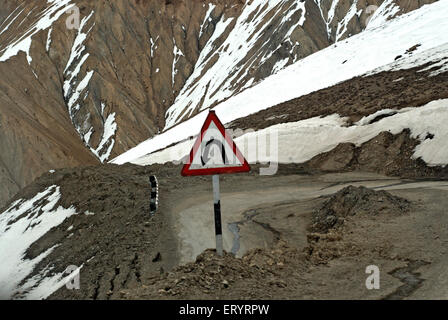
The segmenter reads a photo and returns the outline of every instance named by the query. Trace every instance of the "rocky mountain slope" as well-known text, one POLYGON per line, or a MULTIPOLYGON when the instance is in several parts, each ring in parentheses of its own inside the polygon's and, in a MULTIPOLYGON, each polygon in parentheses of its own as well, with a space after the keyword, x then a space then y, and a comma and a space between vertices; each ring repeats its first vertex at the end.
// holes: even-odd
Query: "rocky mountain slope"
MULTIPOLYGON (((206 216, 202 219, 188 219, 189 210, 200 215, 212 208, 209 177, 188 179, 180 177, 180 165, 169 164, 145 166, 123 164, 61 169, 44 174, 13 197, 10 203, 0 211, 0 260, 6 261, 0 269, 0 298, 45 298, 53 293, 55 298, 113 299, 120 298, 156 298, 189 297, 182 288, 191 281, 199 281, 193 297, 220 298, 240 298, 258 286, 266 271, 272 275, 255 297, 334 297, 334 292, 340 294, 342 282, 348 298, 367 297, 359 283, 345 277, 359 271, 359 262, 379 261, 388 271, 384 273, 388 280, 386 290, 368 297, 380 298, 387 293, 394 293, 398 286, 391 281, 392 271, 407 267, 408 261, 429 261, 438 275, 437 265, 447 266, 443 244, 446 240, 444 212, 447 186, 444 180, 448 176, 446 143, 448 114, 448 92, 445 84, 448 76, 447 1, 440 1, 399 17, 332 45, 293 64, 217 105, 216 109, 230 128, 253 129, 236 138, 236 143, 242 145, 248 136, 262 137, 263 132, 274 128, 279 134, 279 169, 275 176, 260 176, 258 170, 265 165, 254 165, 251 174, 225 176, 222 183, 223 203, 234 220, 243 235, 239 240, 242 248, 255 237, 256 248, 265 247, 262 251, 249 252, 248 265, 228 255, 223 261, 247 271, 258 266, 261 273, 247 273, 248 278, 235 289, 233 276, 209 279, 221 263, 208 251, 196 262, 166 273, 188 250, 180 251, 186 245, 183 236, 193 234, 186 243, 194 241, 204 250, 214 242, 196 241, 199 227, 202 239, 214 239, 206 216), (400 191, 399 195, 411 202, 411 211, 397 216, 367 212, 345 220, 342 230, 333 230, 326 234, 307 234, 304 228, 310 221, 310 214, 323 195, 329 195, 349 184, 366 185, 374 188, 400 191), (160 184, 160 207, 154 216, 149 215, 149 188, 148 177, 156 173, 160 184), (74 266, 81 271, 81 290, 69 291, 62 288, 69 277, 68 266, 74 266), (315 281, 323 279, 332 279, 332 290, 322 289, 315 281), (335 269, 320 269, 313 264, 327 264, 338 258, 335 269), (214 285, 226 290, 216 295, 204 292, 214 285), (416 179, 421 181, 386 177, 377 173, 416 179), (282 242, 279 255, 274 254, 276 242, 282 242), (203 278, 197 278, 204 268, 211 272, 203 278), (290 260, 282 260, 283 251, 291 253, 290 260), (293 247, 292 251, 282 245, 284 239, 293 247), (335 283, 334 270, 342 277, 335 283), (303 278, 296 273, 303 267, 303 278), (295 268, 283 268, 291 262, 295 268), (245 101, 243 111, 239 101, 245 101), (285 284, 284 279, 295 280, 285 284)), ((116 159, 117 163, 134 162, 142 165, 177 160, 175 156, 189 151, 188 136, 196 134, 202 114, 198 114, 132 149, 116 159)), ((118 127, 114 135, 105 134, 115 142, 120 128, 117 113, 105 104, 99 108, 110 128, 118 127)), ((1 67, 23 58, 29 71, 26 46, 1 67)), ((79 139, 79 135, 68 113, 61 112, 74 137, 79 139)), ((364 208, 374 208, 384 196, 380 194, 364 208)), ((223 229, 228 248, 230 230, 223 229)), ((79 156, 93 153, 86 148, 79 156)), ((94 95, 79 91, 79 97, 94 95)), ((359 281, 366 281, 363 269, 359 281)), ((94 70, 89 85, 96 79, 94 70)), ((58 127, 47 122, 49 128, 58 127)))
POLYGON ((300 59, 363 30, 367 24, 372 27, 396 16, 415 9, 434 0, 405 1, 401 0, 339 0, 211 1, 160 1, 152 0, 118 1, 46 0, 26 1, 0 0, 0 186, 0 205, 42 173, 51 169, 104 162, 126 151, 142 141, 193 116, 203 109, 211 107, 248 88, 300 59))
MULTIPOLYGON (((214 107, 214 111, 229 128, 234 129, 235 141, 250 162, 302 163, 324 152, 330 151, 340 143, 353 143, 359 146, 384 131, 398 134, 405 129, 411 129, 411 136, 421 142, 414 151, 413 158, 422 158, 427 164, 438 166, 447 164, 447 154, 443 145, 444 137, 447 133, 443 124, 446 118, 447 91, 445 87, 448 56, 446 35, 448 24, 444 16, 448 9, 445 2, 438 2, 409 13, 347 39, 306 57, 214 107), (269 154, 263 144, 256 141, 265 141, 269 138, 276 142, 276 148, 269 154)), ((205 111, 144 142, 113 160, 117 164, 129 162, 140 164, 164 163, 168 161, 178 161, 188 154, 200 127, 209 112, 205 111)))

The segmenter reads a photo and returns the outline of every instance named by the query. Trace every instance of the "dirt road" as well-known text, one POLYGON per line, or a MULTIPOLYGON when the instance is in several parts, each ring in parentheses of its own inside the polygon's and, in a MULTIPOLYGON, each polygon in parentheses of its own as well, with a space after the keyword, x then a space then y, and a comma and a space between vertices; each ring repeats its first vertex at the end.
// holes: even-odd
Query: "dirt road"
POLYGON ((61 206, 75 205, 80 212, 91 212, 95 214, 74 216, 41 239, 31 249, 32 257, 56 243, 62 243, 41 267, 52 261, 62 271, 68 265, 83 265, 81 273, 81 289, 72 291, 62 288, 52 295, 51 299, 381 299, 448 298, 447 268, 448 264, 448 196, 448 181, 398 179, 371 173, 352 172, 327 174, 307 173, 294 165, 282 165, 275 176, 259 176, 256 165, 249 174, 221 175, 221 199, 225 250, 236 254, 220 258, 206 248, 215 248, 211 177, 180 177, 180 165, 145 166, 109 166, 57 171, 42 177, 18 196, 28 198, 50 185, 61 185, 61 206), (337 192, 348 185, 369 187, 373 190, 386 190, 394 196, 406 199, 410 204, 407 211, 382 211, 381 193, 370 207, 368 200, 362 212, 343 217, 341 226, 322 235, 310 230, 314 213, 337 192), (160 206, 155 216, 148 216, 148 174, 156 174, 159 180, 160 206), (366 290, 366 266, 377 265, 380 271, 380 290, 366 290), (73 236, 67 237, 69 227, 73 236))
MULTIPOLYGON (((328 196, 349 185, 364 186, 377 190, 385 190, 411 201, 413 205, 410 213, 402 216, 386 217, 379 216, 348 218, 336 259, 330 259, 323 264, 313 266, 305 276, 306 281, 302 282, 294 292, 289 292, 289 298, 351 298, 436 298, 448 298, 448 284, 446 280, 448 261, 448 255, 445 248, 448 241, 448 216, 445 211, 448 201, 448 181, 416 181, 399 179, 366 173, 341 173, 312 176, 308 175, 288 175, 268 177, 238 176, 221 176, 221 185, 224 249, 241 257, 253 248, 273 248, 280 238, 293 247, 302 250, 307 246, 307 230, 312 210, 328 196), (373 264, 381 269, 381 290, 368 291, 364 285, 366 277, 365 268, 373 264)), ((179 259, 181 263, 194 261, 199 254, 215 245, 211 181, 203 178, 201 182, 182 190, 182 196, 174 194, 168 209, 178 235, 179 259)))

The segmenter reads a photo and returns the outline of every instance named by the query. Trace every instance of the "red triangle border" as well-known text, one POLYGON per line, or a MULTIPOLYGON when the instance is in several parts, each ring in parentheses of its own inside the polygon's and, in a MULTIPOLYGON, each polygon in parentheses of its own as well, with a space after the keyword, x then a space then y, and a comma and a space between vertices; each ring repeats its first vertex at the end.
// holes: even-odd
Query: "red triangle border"
POLYGON ((215 111, 211 110, 208 115, 201 129, 200 135, 198 137, 189 155, 189 161, 183 167, 181 173, 182 176, 200 176, 207 175, 224 174, 237 173, 248 172, 251 170, 250 166, 230 136, 231 135, 226 135, 226 130, 224 126, 217 116, 215 111), (229 145, 238 159, 244 165, 240 166, 231 167, 215 168, 208 168, 202 169, 190 170, 190 166, 193 160, 195 155, 199 148, 201 144, 202 140, 204 134, 210 126, 211 122, 214 122, 217 127, 226 140, 229 145))

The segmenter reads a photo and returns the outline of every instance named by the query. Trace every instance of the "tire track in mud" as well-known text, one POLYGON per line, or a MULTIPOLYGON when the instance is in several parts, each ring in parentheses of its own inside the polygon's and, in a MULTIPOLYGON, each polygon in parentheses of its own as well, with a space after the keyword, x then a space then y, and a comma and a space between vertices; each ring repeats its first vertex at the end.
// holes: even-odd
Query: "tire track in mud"
POLYGON ((412 261, 411 259, 406 267, 398 268, 388 273, 398 279, 404 284, 399 287, 392 293, 386 296, 383 300, 402 300, 408 297, 416 291, 422 285, 425 280, 421 278, 421 273, 415 271, 425 265, 429 265, 431 263, 424 261, 420 260, 412 261))
POLYGON ((261 214, 261 212, 257 212, 257 209, 250 209, 245 211, 242 215, 243 215, 244 219, 236 222, 228 223, 228 228, 230 232, 234 235, 233 244, 231 251, 232 254, 235 255, 237 254, 240 248, 240 239, 241 237, 239 233, 240 229, 239 226, 247 223, 252 222, 260 226, 265 230, 273 234, 275 242, 278 242, 281 238, 281 233, 270 225, 271 224, 261 222, 254 220, 255 217, 261 214))

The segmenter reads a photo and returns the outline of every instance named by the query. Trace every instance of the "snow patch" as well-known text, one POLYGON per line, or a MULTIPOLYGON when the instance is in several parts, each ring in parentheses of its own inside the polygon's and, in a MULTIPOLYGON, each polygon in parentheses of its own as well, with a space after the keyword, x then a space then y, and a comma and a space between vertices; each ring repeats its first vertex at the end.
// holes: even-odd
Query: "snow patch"
POLYGON ((385 0, 381 5, 374 13, 372 16, 366 29, 370 29, 378 27, 385 23, 390 19, 394 17, 400 11, 400 7, 396 4, 395 4, 393 0, 385 0))
MULTIPOLYGON (((28 30, 7 44, 2 49, 0 46, 0 62, 4 62, 17 55, 21 51, 26 52, 29 64, 31 59, 29 53, 32 41, 32 37, 39 32, 48 28, 64 14, 67 10, 73 6, 68 4, 72 1, 70 0, 47 1, 51 5, 44 9, 39 16, 39 20, 32 24, 28 30)), ((23 9, 10 23, 6 28, 10 26, 18 16, 22 13, 23 9)), ((6 31, 4 28, 2 32, 6 31)))
POLYGON ((175 76, 177 75, 178 71, 176 68, 176 65, 182 55, 183 57, 184 55, 181 50, 177 47, 175 40, 173 38, 174 47, 173 51, 173 55, 172 74, 172 87, 174 87, 175 81, 175 76))
POLYGON ((73 215, 77 214, 75 208, 71 207, 67 209, 57 205, 61 196, 60 191, 60 187, 54 185, 49 187, 44 191, 37 194, 31 199, 28 200, 22 199, 15 202, 4 212, 0 214, 0 259, 2 263, 0 270, 0 299, 21 298, 29 298, 30 291, 39 292, 39 298, 44 298, 52 293, 54 288, 58 288, 64 284, 61 278, 57 281, 53 281, 50 292, 48 289, 44 276, 37 276, 30 282, 20 285, 33 271, 36 265, 51 253, 55 247, 53 247, 43 252, 34 258, 27 258, 26 254, 29 247, 43 236, 54 227, 60 225, 64 220, 73 215))
POLYGON ((109 158, 115 144, 115 140, 114 137, 117 129, 117 125, 115 121, 115 113, 113 113, 108 115, 106 120, 104 126, 102 137, 98 147, 94 149, 90 147, 91 151, 98 157, 101 162, 105 161, 109 158), (104 150, 104 148, 108 143, 107 149, 104 150))
POLYGON ((91 139, 94 132, 93 128, 89 123, 89 118, 85 119, 83 127, 78 125, 75 119, 76 115, 81 108, 85 99, 87 98, 89 92, 86 90, 94 74, 93 70, 87 72, 83 78, 80 78, 80 73, 83 66, 89 57, 89 53, 84 53, 86 48, 84 43, 95 24, 94 22, 88 30, 84 31, 88 22, 94 14, 93 10, 89 15, 83 18, 74 41, 68 61, 64 70, 65 81, 63 86, 64 92, 64 97, 68 100, 67 105, 69 114, 73 124, 85 144, 98 159, 103 162, 109 158, 115 143, 114 137, 117 129, 117 125, 115 121, 115 113, 105 115, 105 103, 101 102, 101 115, 103 119, 103 131, 99 145, 96 147, 92 147, 91 139), (82 92, 85 92, 84 96, 82 98, 82 92))
POLYGON ((298 1, 278 0, 267 1, 261 0, 255 0, 246 3, 241 14, 236 21, 232 18, 227 18, 223 15, 216 25, 214 33, 201 52, 193 72, 180 92, 174 103, 168 110, 166 114, 166 123, 165 130, 180 122, 183 114, 189 115, 196 111, 205 109, 232 96, 242 90, 249 79, 248 74, 251 70, 260 67, 273 52, 266 45, 256 46, 268 28, 272 27, 283 32, 279 41, 279 45, 289 39, 293 31, 305 23, 305 2, 298 1), (216 40, 220 38, 228 30, 229 34, 221 45, 217 47, 216 40), (284 26, 289 24, 292 20, 297 20, 292 26, 285 30, 284 26), (253 53, 253 48, 260 48, 253 53), (210 67, 205 71, 206 66, 210 67))
MULTIPOLYGON (((299 121, 279 124, 257 131, 248 133, 236 138, 235 142, 247 160, 252 163, 258 162, 303 163, 322 153, 330 151, 342 143, 353 143, 358 146, 377 136, 382 132, 387 131, 397 135, 405 129, 411 129, 411 137, 420 141, 413 154, 414 159, 421 158, 430 166, 444 166, 448 164, 448 150, 445 145, 448 138, 448 128, 445 124, 448 120, 448 99, 431 102, 424 106, 416 108, 407 108, 399 110, 382 110, 363 118, 352 126, 348 126, 347 119, 335 114, 324 117, 317 117, 299 121), (277 147, 272 149, 275 154, 268 154, 251 152, 245 147, 267 137, 278 137, 277 147), (383 115, 389 115, 377 121, 372 121, 383 115), (426 139, 428 133, 433 135, 433 139, 426 139)), ((195 140, 191 139, 158 152, 135 159, 131 162, 140 165, 149 165, 157 163, 165 163, 171 161, 178 161, 188 155, 195 140)))
POLYGON ((215 8, 217 6, 209 2, 209 7, 205 15, 205 17, 203 22, 201 25, 199 35, 199 39, 201 38, 204 31, 205 26, 212 21, 211 14, 215 8))
POLYGON ((338 24, 337 30, 336 33, 336 43, 340 40, 342 36, 344 36, 347 31, 347 27, 350 21, 357 15, 359 16, 362 12, 362 8, 361 10, 357 10, 358 0, 355 0, 352 4, 349 10, 346 15, 338 24))

